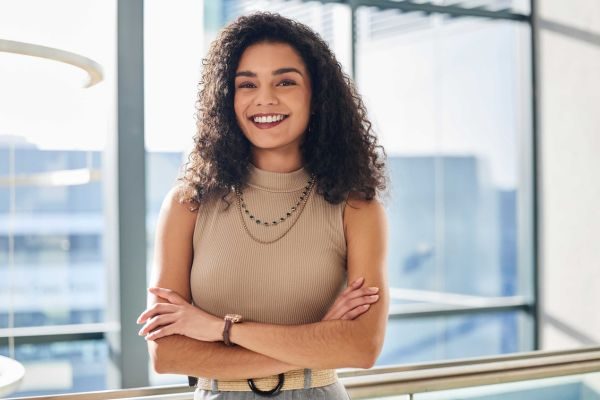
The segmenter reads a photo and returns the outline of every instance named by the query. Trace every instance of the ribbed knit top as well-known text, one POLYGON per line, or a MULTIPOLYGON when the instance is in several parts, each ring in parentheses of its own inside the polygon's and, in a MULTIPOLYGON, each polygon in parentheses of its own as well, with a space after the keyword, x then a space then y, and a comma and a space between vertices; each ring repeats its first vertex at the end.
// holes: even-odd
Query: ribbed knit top
MULTIPOLYGON (((301 203, 290 217, 275 226, 259 225, 239 208, 236 193, 230 192, 226 197, 230 207, 217 196, 207 200, 199 207, 193 238, 194 255, 190 279, 193 303, 208 312, 221 318, 228 313, 241 314, 246 321, 277 324, 302 324, 320 321, 339 294, 346 286, 346 244, 343 228, 343 210, 345 201, 333 206, 317 193, 314 186, 305 204, 301 203), (242 217, 250 234, 262 241, 272 241, 289 229, 286 235, 271 243, 260 243, 251 238, 242 223, 242 217)), ((275 172, 259 169, 251 163, 248 182, 242 190, 246 208, 258 219, 265 221, 280 220, 297 202, 311 177, 304 167, 292 172, 275 172)))

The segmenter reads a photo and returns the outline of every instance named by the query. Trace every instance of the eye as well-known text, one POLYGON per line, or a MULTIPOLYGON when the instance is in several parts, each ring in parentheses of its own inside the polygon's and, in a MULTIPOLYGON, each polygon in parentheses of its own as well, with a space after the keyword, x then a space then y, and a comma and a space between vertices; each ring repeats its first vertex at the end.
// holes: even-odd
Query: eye
POLYGON ((280 82, 280 85, 287 86, 296 85, 296 84, 293 80, 287 79, 285 79, 280 82))
POLYGON ((240 84, 239 83, 238 88, 249 88, 254 87, 254 84, 250 82, 244 82, 240 84))

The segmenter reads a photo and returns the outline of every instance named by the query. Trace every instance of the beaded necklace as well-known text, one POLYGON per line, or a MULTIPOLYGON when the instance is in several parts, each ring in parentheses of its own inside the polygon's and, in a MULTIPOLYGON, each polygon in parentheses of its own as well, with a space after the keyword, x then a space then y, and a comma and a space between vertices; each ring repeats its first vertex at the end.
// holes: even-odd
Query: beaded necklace
POLYGON ((297 202, 284 216, 279 218, 279 220, 276 219, 271 222, 260 219, 250 212, 246 205, 241 189, 236 186, 235 189, 236 196, 241 219, 245 230, 252 239, 260 243, 267 244, 275 242, 285 236, 294 225, 300 216, 316 182, 316 178, 314 173, 309 180, 297 202), (259 239, 252 235, 247 226, 244 218, 244 214, 248 215, 249 219, 255 222, 256 224, 267 227, 275 226, 283 222, 298 210, 298 217, 283 234, 273 240, 267 241, 259 239))

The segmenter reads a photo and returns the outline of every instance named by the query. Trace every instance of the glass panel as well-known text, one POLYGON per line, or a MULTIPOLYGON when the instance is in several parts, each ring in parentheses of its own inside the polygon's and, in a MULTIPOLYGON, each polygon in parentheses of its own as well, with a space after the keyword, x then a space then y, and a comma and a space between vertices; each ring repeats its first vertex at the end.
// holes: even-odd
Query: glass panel
POLYGON ((114 84, 116 3, 102 0, 79 1, 63 0, 48 2, 41 0, 19 0, 0 2, 0 38, 13 41, 18 50, 0 52, 0 222, 0 329, 0 352, 25 364, 27 371, 22 388, 26 394, 43 394, 106 388, 107 345, 104 341, 51 342, 52 337, 34 338, 41 326, 106 322, 107 293, 103 241, 104 223, 102 158, 114 106, 114 84), (6 338, 14 334, 12 328, 34 328, 26 340, 36 344, 25 344, 22 338, 6 338))
MULTIPOLYGON (((10 397, 46 395, 86 391, 94 391, 106 389, 107 372, 109 365, 108 346, 105 340, 88 340, 84 341, 57 342, 45 344, 20 344, 15 347, 16 359, 23 364, 26 370, 25 376, 17 392, 11 393, 10 397)), ((0 355, 10 356, 8 347, 0 344, 0 355)))
POLYGON ((530 344, 527 336, 523 336, 526 327, 531 323, 529 315, 519 311, 493 313, 430 317, 394 319, 389 320, 383 349, 376 363, 377 366, 433 361, 457 358, 474 357, 517 352, 529 350, 530 344))
POLYGON ((443 5, 453 5, 468 8, 480 8, 491 11, 503 11, 524 14, 526 15, 530 13, 530 0, 459 0, 461 1, 453 0, 434 0, 432 3, 443 5))
MULTIPOLYGON (((468 399, 475 400, 595 400, 600 399, 600 373, 590 373, 586 374, 530 380, 521 382, 508 383, 473 387, 427 393, 418 393, 413 396, 414 400, 468 399)), ((394 397, 386 397, 387 400, 394 397)))
MULTIPOLYGON (((9 248, 12 246, 11 239, 8 234, 8 219, 10 195, 9 189, 0 185, 0 302, 5 305, 0 310, 0 329, 9 328, 9 314, 7 310, 9 306, 9 299, 6 298, 7 291, 6 286, 10 281, 9 276, 9 263, 12 262, 9 258, 9 248)), ((2 168, 3 160, 6 159, 0 158, 0 168, 2 168)))
MULTIPOLYGON (((13 192, 14 198, 13 212, 4 211, 0 218, 11 223, 3 224, 0 233, 6 253, 1 253, 0 257, 6 257, 8 268, 0 268, 0 325, 7 325, 8 312, 14 313, 14 323, 15 327, 103 321, 106 304, 106 291, 102 250, 102 233, 104 229, 101 182, 98 180, 76 185, 62 185, 59 178, 52 186, 26 185, 15 185, 11 188, 3 188, 4 198, 13 192), (12 311, 6 308, 9 304, 13 304, 12 311), (8 260, 10 250, 10 266, 8 260)), ((35 160, 36 169, 43 171, 52 168, 53 160, 85 158, 91 153, 73 150, 47 151, 40 149, 18 149, 14 152, 15 165, 21 158, 35 160)), ((16 177, 35 177, 33 172, 26 173, 17 169, 16 177)), ((72 168, 67 163, 58 168, 72 168)))
POLYGON ((523 145, 531 136, 530 123, 528 26, 522 23, 461 18, 451 19, 437 15, 426 16, 389 10, 384 12, 373 8, 360 8, 357 13, 358 32, 357 51, 357 81, 375 128, 389 156, 391 175, 391 200, 388 210, 391 223, 389 268, 390 284, 397 287, 480 296, 530 295, 531 280, 523 278, 531 275, 534 266, 518 253, 532 248, 532 237, 520 234, 530 225, 531 209, 524 207, 521 198, 527 194, 530 186, 519 173, 527 169, 530 159, 523 145), (384 20, 391 29, 382 29, 384 20), (517 220, 523 214, 526 220, 517 220))
POLYGON ((317 32, 328 44, 334 52, 344 71, 350 74, 351 68, 351 32, 350 11, 349 7, 339 4, 332 4, 328 2, 311 1, 291 0, 273 0, 262 2, 247 0, 230 1, 218 0, 205 7, 205 23, 207 35, 206 40, 212 40, 219 29, 239 16, 256 11, 268 11, 278 13, 284 16, 298 21, 307 25, 317 32), (210 15, 212 20, 221 21, 218 25, 206 18, 210 15), (223 4, 220 8, 217 4, 223 4))

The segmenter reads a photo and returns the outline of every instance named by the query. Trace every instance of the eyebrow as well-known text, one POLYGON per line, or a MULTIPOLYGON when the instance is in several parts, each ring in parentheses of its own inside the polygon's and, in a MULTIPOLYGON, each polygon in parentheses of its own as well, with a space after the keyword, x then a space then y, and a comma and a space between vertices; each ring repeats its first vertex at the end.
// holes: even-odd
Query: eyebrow
MULTIPOLYGON (((271 75, 278 75, 283 74, 289 72, 295 72, 303 76, 303 75, 297 68, 291 67, 284 67, 273 71, 271 75)), ((250 71, 240 71, 235 74, 235 77, 241 76, 252 77, 257 77, 257 73, 250 71)))

